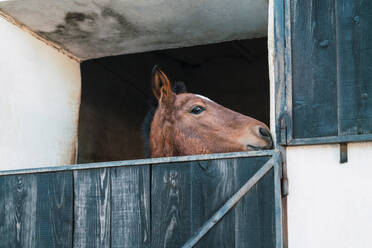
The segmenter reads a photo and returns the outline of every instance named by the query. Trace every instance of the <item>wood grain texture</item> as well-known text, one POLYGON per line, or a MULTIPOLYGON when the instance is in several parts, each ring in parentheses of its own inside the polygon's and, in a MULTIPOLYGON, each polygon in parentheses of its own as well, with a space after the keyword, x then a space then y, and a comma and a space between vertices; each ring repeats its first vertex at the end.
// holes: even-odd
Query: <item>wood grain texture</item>
POLYGON ((72 172, 60 172, 58 173, 51 173, 37 174, 37 194, 36 217, 36 247, 39 248, 46 247, 51 248, 56 247, 61 248, 65 247, 66 248, 72 247, 73 227, 73 177, 72 172))
POLYGON ((371 64, 372 52, 372 2, 363 0, 343 0, 336 2, 337 23, 336 28, 337 32, 338 74, 338 80, 340 99, 340 134, 344 135, 355 134, 368 134, 372 133, 372 68, 371 64))
POLYGON ((11 247, 9 248, 15 247, 16 235, 16 228, 14 216, 15 215, 14 200, 14 195, 11 189, 12 187, 12 182, 15 178, 15 176, 2 176, 0 179, 0 247, 11 247))
POLYGON ((75 207, 74 217, 74 247, 99 248, 110 247, 110 241, 111 221, 110 217, 111 205, 110 169, 98 169, 94 170, 74 171, 74 178, 75 185, 74 192, 74 209, 75 207))
POLYGON ((292 79, 293 85, 292 89, 293 95, 293 134, 294 138, 302 138, 338 135, 337 83, 336 66, 337 56, 336 49, 335 12, 334 1, 316 0, 291 0, 292 30, 292 79))
POLYGON ((346 0, 334 1, 312 0, 308 1, 298 0, 291 0, 291 17, 292 21, 291 30, 292 73, 293 127, 293 140, 288 143, 293 144, 300 144, 295 139, 356 135, 364 135, 362 140, 370 140, 368 135, 372 134, 372 67, 370 62, 372 54, 372 2, 363 0, 346 0))
MULTIPOLYGON (((152 181, 152 247, 182 247, 199 229, 228 200, 268 161, 269 157, 261 157, 259 158, 243 158, 206 161, 159 165, 153 168, 152 181)), ((249 192, 234 209, 228 212, 194 247, 275 247, 275 214, 273 169, 254 187, 253 192, 249 192)))
POLYGON ((113 161, 71 165, 65 166, 56 166, 36 168, 23 169, 17 170, 12 170, 0 171, 0 176, 10 175, 14 175, 40 173, 52 172, 71 171, 77 170, 98 169, 103 168, 126 167, 136 166, 152 164, 153 165, 167 163, 172 163, 192 161, 200 161, 218 159, 241 158, 268 156, 273 156, 276 152, 275 150, 260 150, 257 151, 226 153, 205 154, 199 155, 182 156, 174 157, 168 157, 156 158, 133 160, 113 161))
MULTIPOLYGON (((275 247, 275 234, 274 230, 275 224, 274 201, 274 186, 273 169, 271 169, 251 190, 247 195, 242 198, 235 208, 235 247, 240 248, 260 247, 271 248, 275 247)), ((237 190, 262 167, 269 158, 262 157, 264 158, 249 159, 239 159, 235 172, 235 190, 237 190)))
MULTIPOLYGON (((220 160, 206 161, 207 165, 202 166, 197 162, 193 164, 192 179, 192 200, 193 232, 195 232, 235 193, 234 184, 234 174, 236 163, 236 159, 229 160, 220 160)), ((231 211, 226 214, 222 220, 207 233, 195 247, 235 247, 234 215, 234 211, 231 211)))
POLYGON ((34 248, 36 239, 36 214, 37 192, 37 179, 36 175, 30 175, 24 176, 18 175, 20 176, 10 176, 1 178, 1 189, 2 195, 0 199, 0 217, 4 222, 1 223, 0 230, 0 247, 27 247, 34 248))
MULTIPOLYGON (((236 158, 159 164, 151 167, 147 165, 61 172, 6 176, 0 176, 0 247, 157 247, 180 247, 245 184, 268 160, 270 156, 262 157, 236 158)), ((272 168, 253 188, 251 192, 246 195, 197 243, 196 247, 275 247, 275 227, 274 184, 272 168)))
POLYGON ((180 247, 185 243, 192 233, 191 224, 193 217, 191 214, 192 201, 191 196, 191 189, 192 185, 191 176, 191 163, 177 163, 173 164, 166 164, 158 166, 154 166, 152 170, 152 192, 151 196, 152 202, 152 238, 151 247, 161 247, 165 248, 180 247))
MULTIPOLYGON (((150 247, 150 167, 145 165, 143 166, 138 166, 125 168, 115 168, 111 169, 112 214, 111 235, 111 247, 115 248, 128 247, 150 247)), ((161 201, 161 199, 157 199, 157 201, 161 201)))

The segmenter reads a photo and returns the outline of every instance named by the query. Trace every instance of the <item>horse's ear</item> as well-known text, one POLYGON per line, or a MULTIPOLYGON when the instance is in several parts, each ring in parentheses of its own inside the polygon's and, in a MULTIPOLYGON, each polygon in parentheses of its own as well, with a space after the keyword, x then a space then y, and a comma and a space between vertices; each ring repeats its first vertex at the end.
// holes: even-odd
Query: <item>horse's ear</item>
POLYGON ((166 75, 159 67, 155 65, 152 71, 152 78, 151 82, 152 86, 152 90, 154 95, 158 100, 167 101, 173 100, 175 96, 175 94, 172 90, 170 81, 166 75))

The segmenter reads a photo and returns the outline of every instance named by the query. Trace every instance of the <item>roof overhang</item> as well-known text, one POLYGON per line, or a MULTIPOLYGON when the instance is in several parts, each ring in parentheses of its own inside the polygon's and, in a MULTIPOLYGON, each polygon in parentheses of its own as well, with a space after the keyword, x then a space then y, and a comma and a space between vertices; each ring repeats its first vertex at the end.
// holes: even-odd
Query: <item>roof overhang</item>
POLYGON ((234 40, 254 38, 267 36, 267 22, 268 0, 115 0, 66 0, 62 1, 54 0, 12 0, 8 1, 0 1, 0 13, 14 23, 32 32, 45 41, 73 56, 79 60, 83 60, 107 56, 205 44, 234 40))

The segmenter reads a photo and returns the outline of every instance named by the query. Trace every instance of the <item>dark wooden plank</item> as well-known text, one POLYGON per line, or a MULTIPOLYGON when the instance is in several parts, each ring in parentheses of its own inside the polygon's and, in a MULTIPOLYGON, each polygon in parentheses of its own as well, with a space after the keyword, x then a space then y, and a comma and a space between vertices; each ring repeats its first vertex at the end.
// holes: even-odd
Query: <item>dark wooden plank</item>
POLYGON ((361 0, 342 0, 336 2, 337 23, 338 61, 338 78, 340 97, 340 135, 359 134, 368 134, 372 133, 372 67, 371 63, 372 51, 372 2, 361 0))
POLYGON ((110 169, 97 169, 93 170, 74 171, 74 180, 75 184, 74 191, 75 196, 74 201, 75 208, 74 217, 74 247, 99 248, 110 247, 110 234, 111 222, 110 224, 111 204, 110 169))
POLYGON ((72 248, 73 224, 73 177, 72 172, 60 172, 58 173, 54 173, 34 174, 37 178, 37 194, 36 217, 36 247, 61 247, 72 248))
POLYGON ((144 165, 142 166, 115 168, 111 169, 111 188, 112 206, 111 243, 113 248, 130 247, 150 247, 150 170, 149 166, 144 165))
POLYGON ((0 219, 3 220, 0 227, 0 247, 17 247, 15 248, 27 247, 34 248, 36 239, 36 213, 37 191, 37 179, 36 175, 29 175, 25 176, 19 175, 17 176, 9 176, 1 178, 1 188, 0 219))
MULTIPOLYGON (((222 160, 216 160, 201 162, 193 162, 192 171, 192 229, 193 233, 197 232, 200 227, 235 193, 234 188, 234 172, 236 164, 236 159, 224 159, 222 160)), ((225 247, 230 248, 235 246, 235 226, 234 211, 231 211, 226 214, 222 220, 215 226, 197 243, 196 247, 225 247)))
POLYGON ((191 221, 193 217, 191 214, 192 201, 191 203, 191 162, 187 163, 182 163, 166 164, 152 167, 152 191, 151 195, 152 203, 152 238, 151 247, 161 247, 165 248, 180 247, 192 236, 191 221))
POLYGON ((277 247, 276 236, 276 226, 275 203, 275 198, 274 175, 274 169, 271 169, 262 179, 257 185, 258 189, 258 197, 259 195, 258 201, 259 209, 258 213, 260 220, 261 239, 261 243, 263 248, 273 248, 277 247))
POLYGON ((292 18, 292 71, 293 129, 294 138, 303 138, 338 135, 337 85, 336 60, 336 47, 335 14, 334 1, 328 0, 291 0, 292 18))
MULTIPOLYGON (((235 247, 240 248, 258 247, 271 248, 275 247, 275 231, 274 186, 273 169, 271 169, 241 200, 237 205, 235 211, 235 247)), ((236 191, 247 181, 266 163, 269 158, 262 158, 240 159, 237 162, 237 166, 235 172, 235 189, 236 191)))
POLYGON ((216 225, 222 220, 224 216, 232 210, 251 189, 276 165, 274 159, 271 159, 266 163, 252 176, 244 183, 244 185, 237 190, 232 197, 229 198, 203 225, 198 231, 193 234, 193 236, 181 247, 187 248, 191 248, 196 244, 216 225))
POLYGON ((1 176, 0 179, 0 247, 7 247, 11 248, 16 247, 16 229, 15 220, 14 216, 15 216, 14 195, 12 190, 12 181, 15 180, 15 176, 1 176))

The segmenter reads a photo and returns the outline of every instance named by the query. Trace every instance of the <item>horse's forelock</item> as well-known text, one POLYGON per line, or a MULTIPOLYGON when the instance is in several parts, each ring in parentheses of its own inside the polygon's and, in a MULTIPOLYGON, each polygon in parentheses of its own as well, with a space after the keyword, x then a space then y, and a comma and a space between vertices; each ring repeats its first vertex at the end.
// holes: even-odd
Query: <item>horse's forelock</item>
POLYGON ((172 87, 173 92, 175 92, 177 94, 186 93, 187 91, 185 83, 180 81, 177 81, 177 83, 176 81, 172 87))

